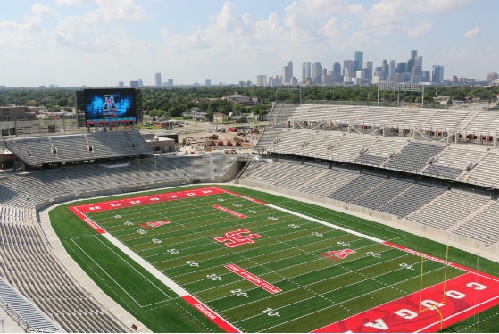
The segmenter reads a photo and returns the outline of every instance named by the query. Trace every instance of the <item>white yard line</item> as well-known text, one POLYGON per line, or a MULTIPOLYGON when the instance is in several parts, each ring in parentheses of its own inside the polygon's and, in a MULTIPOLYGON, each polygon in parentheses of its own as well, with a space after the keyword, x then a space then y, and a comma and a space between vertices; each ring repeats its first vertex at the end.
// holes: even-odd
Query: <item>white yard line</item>
POLYGON ((285 209, 275 205, 271 204, 265 204, 265 205, 280 211, 288 213, 297 216, 301 218, 319 223, 323 225, 337 230, 341 230, 353 235, 355 235, 378 243, 382 243, 385 242, 384 240, 374 237, 369 236, 355 231, 353 230, 341 227, 325 221, 319 220, 303 214, 285 209))

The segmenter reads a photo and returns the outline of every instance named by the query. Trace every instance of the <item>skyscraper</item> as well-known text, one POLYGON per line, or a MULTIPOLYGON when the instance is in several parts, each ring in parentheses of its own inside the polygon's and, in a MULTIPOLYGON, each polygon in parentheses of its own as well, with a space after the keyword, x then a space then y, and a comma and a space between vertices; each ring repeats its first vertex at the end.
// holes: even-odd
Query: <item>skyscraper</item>
POLYGON ((411 50, 411 59, 412 59, 414 60, 417 56, 417 50, 411 50))
POLYGON ((349 83, 352 82, 353 78, 355 77, 354 62, 353 60, 344 60, 343 72, 344 80, 345 83, 349 83))
POLYGON ((322 71, 321 80, 321 84, 327 84, 327 80, 328 72, 326 68, 323 68, 322 71))
POLYGON ((274 76, 269 78, 269 85, 272 87, 278 87, 282 86, 282 77, 280 76, 274 76))
POLYGON ((382 62, 381 71, 380 79, 384 81, 386 81, 388 77, 389 70, 388 65, 388 63, 386 59, 385 58, 382 62))
POLYGON ((314 62, 311 66, 311 71, 312 83, 315 84, 321 84, 322 70, 322 66, 320 62, 314 62))
POLYGON ((372 81, 373 69, 373 62, 369 61, 366 62, 365 75, 365 79, 367 83, 370 83, 372 81))
POLYGON ((444 80, 444 66, 438 65, 434 65, 432 66, 431 81, 434 83, 442 83, 444 80))
POLYGON ((260 87, 264 87, 267 86, 267 79, 266 75, 258 75, 257 77, 257 81, 256 85, 260 87))
POLYGON ((311 69, 311 62, 303 62, 302 65, 302 83, 305 83, 310 80, 312 76, 311 69))
POLYGON ((422 71, 422 56, 417 56, 414 61, 414 64, 412 69, 411 78, 412 82, 413 82, 417 83, 421 81, 422 71))
POLYGON ((162 85, 162 76, 160 72, 156 73, 155 74, 155 87, 161 87, 162 85))
POLYGON ((292 84, 293 80, 293 65, 292 61, 289 61, 287 65, 282 67, 282 75, 284 82, 284 84, 292 84))
POLYGON ((403 76, 408 77, 406 76, 412 77, 413 69, 414 66, 416 61, 417 55, 417 50, 411 50, 411 58, 407 61, 406 70, 406 74, 403 76))
POLYGON ((354 54, 354 72, 362 70, 363 66, 363 52, 361 51, 355 51, 354 54))
POLYGON ((335 62, 333 65, 334 83, 337 84, 341 83, 343 80, 342 81, 341 65, 339 62, 335 62))
POLYGON ((396 65, 396 61, 395 60, 391 60, 389 64, 388 72, 388 76, 387 81, 392 82, 396 81, 395 80, 396 65))

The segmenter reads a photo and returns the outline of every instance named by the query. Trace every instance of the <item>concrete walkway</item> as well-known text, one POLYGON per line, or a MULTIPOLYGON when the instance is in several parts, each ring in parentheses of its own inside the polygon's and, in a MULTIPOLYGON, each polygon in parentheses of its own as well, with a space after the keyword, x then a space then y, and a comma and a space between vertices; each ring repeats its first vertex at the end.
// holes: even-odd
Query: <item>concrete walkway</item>
POLYGON ((25 333, 25 330, 17 323, 5 312, 3 308, 0 307, 0 332, 3 333, 25 333))

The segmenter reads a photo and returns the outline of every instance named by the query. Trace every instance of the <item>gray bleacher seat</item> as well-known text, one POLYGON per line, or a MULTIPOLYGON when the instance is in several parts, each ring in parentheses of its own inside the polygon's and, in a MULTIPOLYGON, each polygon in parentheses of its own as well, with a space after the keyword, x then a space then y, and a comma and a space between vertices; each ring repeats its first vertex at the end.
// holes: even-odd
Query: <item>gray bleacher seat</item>
POLYGON ((34 166, 52 163, 86 161, 96 159, 145 155, 153 155, 152 150, 137 130, 130 131, 121 131, 99 132, 84 134, 55 136, 51 137, 22 137, 12 138, 5 141, 5 146, 23 161, 27 165, 34 166))
POLYGON ((365 193, 361 196, 355 199, 352 203, 369 208, 374 210, 378 210, 382 206, 397 196, 410 186, 412 183, 400 180, 394 179, 387 179, 365 193))
POLYGON ((386 204, 379 207, 379 211, 390 213, 395 215, 401 218, 406 216, 437 197, 445 193, 446 189, 441 187, 436 187, 419 184, 414 184, 386 204))
POLYGON ((454 233, 480 241, 489 246, 497 244, 499 240, 499 230, 497 220, 499 216, 499 202, 496 201, 484 211, 478 214, 471 219, 465 222, 452 232, 454 233))
POLYGON ((463 171, 462 169, 447 166, 436 164, 429 164, 427 168, 422 173, 426 174, 443 178, 452 180, 457 178, 463 171))
POLYGON ((329 197, 345 202, 351 202, 379 184, 383 182, 385 178, 373 175, 367 174, 362 174, 340 188, 339 187, 336 191, 329 195, 329 197))
POLYGON ((423 169, 430 159, 430 158, 439 154, 445 147, 441 145, 420 143, 421 142, 410 142, 397 154, 395 155, 384 164, 384 167, 387 168, 417 173, 423 169))
POLYGON ((271 145, 274 140, 279 136, 282 130, 281 128, 275 128, 267 126, 266 126, 263 131, 262 135, 257 143, 254 148, 257 152, 258 151, 264 150, 271 145))
POLYGON ((368 154, 362 154, 355 159, 355 163, 369 165, 378 166, 383 164, 387 159, 386 157, 379 156, 368 154))
POLYGON ((454 226, 487 203, 491 199, 487 196, 450 190, 446 192, 420 209, 407 216, 407 219, 419 222, 420 223, 444 230, 449 230, 454 226))
POLYGON ((100 305, 83 290, 78 285, 58 261, 42 233, 38 224, 28 221, 22 210, 9 210, 9 214, 3 215, 0 225, 0 239, 2 243, 0 254, 2 261, 1 272, 4 280, 9 282, 19 293, 15 294, 0 284, 0 300, 5 308, 9 309, 19 318, 22 325, 28 327, 30 331, 51 332, 104 332, 105 327, 113 332, 123 332, 127 330, 111 315, 103 312, 100 305), (94 314, 100 314, 103 322, 95 322, 91 321, 94 314), (89 312, 82 312, 85 308, 89 312), (22 297, 26 295, 29 299, 22 297), (77 314, 76 319, 72 317, 77 314), (56 323, 60 325, 62 329, 56 323))
POLYGON ((287 127, 288 119, 296 112, 298 105, 294 104, 281 104, 279 103, 274 106, 268 117, 271 124, 277 127, 287 127))

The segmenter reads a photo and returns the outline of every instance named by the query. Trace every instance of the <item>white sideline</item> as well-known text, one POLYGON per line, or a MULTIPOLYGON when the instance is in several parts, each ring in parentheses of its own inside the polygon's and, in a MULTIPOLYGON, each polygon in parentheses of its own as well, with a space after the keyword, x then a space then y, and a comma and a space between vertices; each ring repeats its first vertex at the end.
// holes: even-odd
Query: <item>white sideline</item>
POLYGON ((341 230, 350 234, 365 238, 378 243, 384 243, 385 241, 381 239, 363 234, 350 229, 344 228, 325 221, 319 220, 300 213, 288 210, 272 204, 264 204, 267 206, 277 210, 291 214, 292 214, 301 218, 319 223, 323 225, 334 229, 341 230))
POLYGON ((115 246, 121 250, 122 252, 126 254, 134 261, 171 289, 181 297, 190 295, 187 291, 181 287, 176 283, 137 254, 128 247, 122 243, 116 238, 111 235, 111 234, 106 232, 101 235, 108 240, 115 246))

